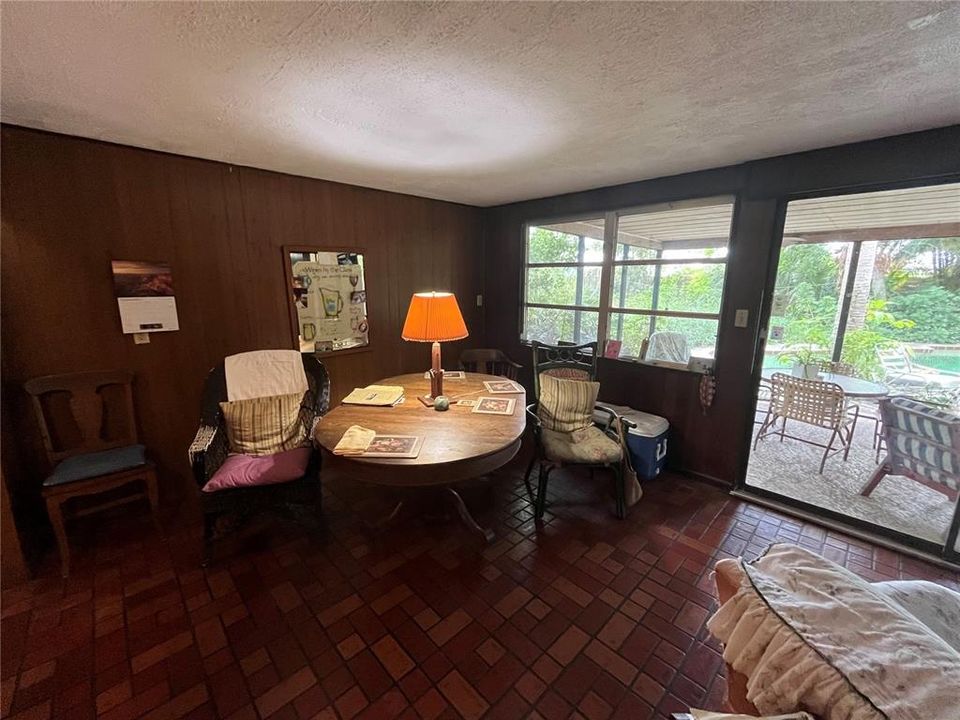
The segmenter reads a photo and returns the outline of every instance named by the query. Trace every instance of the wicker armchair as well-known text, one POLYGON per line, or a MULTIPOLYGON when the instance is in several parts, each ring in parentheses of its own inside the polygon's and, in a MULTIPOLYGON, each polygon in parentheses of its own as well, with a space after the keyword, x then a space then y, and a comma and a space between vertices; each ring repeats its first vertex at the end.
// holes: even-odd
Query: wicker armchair
POLYGON ((605 418, 603 422, 595 423, 596 430, 581 442, 565 442, 560 436, 568 435, 545 429, 538 414, 541 374, 549 374, 560 378, 580 380, 597 380, 597 343, 552 346, 533 341, 533 365, 536 402, 529 404, 526 410, 535 443, 535 450, 523 479, 527 484, 534 465, 538 465, 538 487, 535 503, 535 518, 541 520, 545 512, 548 481, 551 471, 566 465, 574 465, 593 468, 607 468, 613 471, 615 483, 616 514, 619 519, 626 516, 626 500, 621 468, 622 451, 616 423, 617 415, 613 410, 597 404, 595 414, 605 418), (606 456, 605 460, 593 461, 582 458, 593 454, 606 456))
POLYGON ((847 460, 859 413, 859 405, 848 403, 843 389, 837 384, 815 380, 809 380, 775 372, 770 379, 770 402, 768 410, 755 438, 754 450, 760 441, 770 436, 779 436, 781 441, 786 437, 825 449, 818 471, 822 475, 827 458, 843 451, 843 460, 847 460), (832 431, 827 444, 785 433, 787 420, 793 420, 832 431), (833 448, 835 442, 839 443, 839 447, 833 448))
POLYGON ((944 494, 951 501, 955 503, 960 493, 960 416, 905 397, 893 397, 880 399, 880 409, 886 453, 886 457, 861 490, 860 495, 868 496, 886 475, 904 476, 944 494))
MULTIPOLYGON (((207 565, 212 558, 214 540, 239 526, 250 516, 263 509, 273 509, 293 515, 313 525, 318 520, 321 508, 321 488, 319 478, 321 454, 315 447, 311 453, 305 474, 296 480, 269 485, 226 489, 210 492, 199 492, 204 521, 204 543, 203 564, 207 565), (227 528, 222 521, 231 520, 227 528)), ((207 484, 226 459, 229 452, 226 430, 220 406, 228 397, 225 363, 221 362, 210 371, 204 386, 200 426, 189 450, 190 461, 199 491, 207 484)), ((314 356, 303 354, 302 360, 308 386, 301 405, 301 418, 311 438, 315 423, 329 410, 330 384, 325 367, 314 356)))
POLYGON ((466 372, 473 372, 505 377, 512 380, 517 380, 518 372, 523 366, 511 360, 503 351, 496 349, 470 349, 461 353, 459 360, 459 367, 466 372))

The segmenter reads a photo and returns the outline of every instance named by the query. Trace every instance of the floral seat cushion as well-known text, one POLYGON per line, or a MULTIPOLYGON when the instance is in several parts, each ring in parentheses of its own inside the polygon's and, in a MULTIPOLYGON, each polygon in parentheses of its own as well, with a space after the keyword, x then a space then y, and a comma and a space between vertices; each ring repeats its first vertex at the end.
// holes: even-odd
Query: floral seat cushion
POLYGON ((567 464, 605 464, 618 462, 621 458, 621 445, 595 426, 590 426, 573 432, 561 432, 543 428, 542 439, 545 455, 549 461, 567 464))

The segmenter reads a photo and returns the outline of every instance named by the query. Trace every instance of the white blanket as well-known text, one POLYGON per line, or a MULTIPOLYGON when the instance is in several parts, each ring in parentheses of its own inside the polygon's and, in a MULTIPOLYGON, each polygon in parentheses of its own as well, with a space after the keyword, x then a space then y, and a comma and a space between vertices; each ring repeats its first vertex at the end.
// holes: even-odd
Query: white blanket
MULTIPOLYGON (((790 545, 775 545, 753 564, 740 563, 744 572, 740 590, 708 621, 708 629, 725 644, 724 657, 733 668, 747 677, 747 697, 763 713, 787 712, 804 708, 827 720, 957 720, 960 716, 960 653, 883 588, 876 588, 849 571, 805 549, 790 545)), ((960 623, 960 596, 947 589, 942 610, 946 624, 960 623)))
POLYGON ((293 350, 263 350, 237 354, 224 358, 228 401, 234 401, 304 392, 309 388, 300 352, 293 350))

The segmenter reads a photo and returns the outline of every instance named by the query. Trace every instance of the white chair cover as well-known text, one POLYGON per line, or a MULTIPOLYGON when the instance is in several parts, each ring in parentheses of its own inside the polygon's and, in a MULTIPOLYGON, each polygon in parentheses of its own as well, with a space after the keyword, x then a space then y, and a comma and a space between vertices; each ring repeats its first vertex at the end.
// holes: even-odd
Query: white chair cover
POLYGON ((309 388, 300 352, 296 350, 263 350, 241 353, 226 357, 224 362, 228 401, 233 401, 305 392, 309 388))

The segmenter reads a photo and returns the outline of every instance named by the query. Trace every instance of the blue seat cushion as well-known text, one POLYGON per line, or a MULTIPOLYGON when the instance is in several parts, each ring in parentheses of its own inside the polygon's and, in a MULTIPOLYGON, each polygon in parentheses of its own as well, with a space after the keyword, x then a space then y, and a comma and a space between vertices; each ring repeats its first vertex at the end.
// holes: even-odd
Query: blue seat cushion
POLYGON ((43 483, 44 487, 50 487, 109 474, 142 466, 146 464, 145 447, 140 444, 91 453, 80 454, 65 459, 57 465, 53 472, 43 483))

